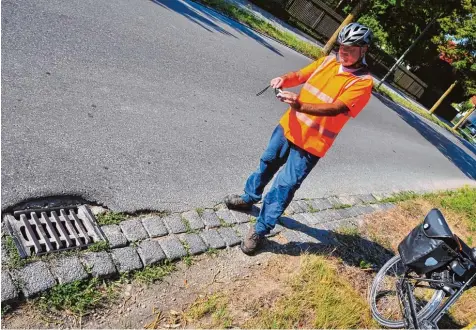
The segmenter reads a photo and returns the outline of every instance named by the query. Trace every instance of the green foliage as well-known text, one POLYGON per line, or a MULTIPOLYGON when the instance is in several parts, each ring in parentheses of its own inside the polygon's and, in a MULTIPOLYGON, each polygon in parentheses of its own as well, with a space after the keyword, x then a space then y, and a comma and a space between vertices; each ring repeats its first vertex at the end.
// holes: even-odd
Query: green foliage
POLYGON ((27 260, 21 258, 17 248, 13 239, 11 236, 6 236, 5 239, 5 247, 7 254, 9 258, 7 265, 9 268, 16 269, 24 266, 27 264, 27 260))
POLYGON ((91 252, 95 252, 106 251, 109 249, 109 245, 108 242, 104 241, 97 241, 99 242, 95 242, 89 246, 87 250, 91 252))
POLYGON ((447 58, 451 59, 453 67, 460 73, 462 83, 468 95, 472 95, 476 94, 476 3, 471 0, 461 0, 463 11, 454 10, 451 14, 439 19, 440 26, 444 33, 437 35, 433 38, 433 42, 438 45, 438 50, 447 58))
POLYGON ((123 213, 117 212, 105 212, 107 213, 100 214, 96 216, 99 225, 105 225, 118 224, 123 221, 127 219, 127 215, 123 213))
POLYGON ((94 278, 90 280, 76 281, 71 283, 58 285, 54 287, 46 293, 43 293, 37 300, 39 308, 48 311, 56 310, 63 311, 69 311, 74 314, 79 316, 85 314, 86 312, 103 305, 111 298, 112 290, 107 285, 102 283, 99 279, 94 278))
POLYGON ((164 277, 168 275, 176 269, 175 265, 168 262, 164 263, 166 264, 160 265, 148 266, 141 270, 133 273, 132 278, 137 281, 142 283, 149 284, 162 280, 164 277))

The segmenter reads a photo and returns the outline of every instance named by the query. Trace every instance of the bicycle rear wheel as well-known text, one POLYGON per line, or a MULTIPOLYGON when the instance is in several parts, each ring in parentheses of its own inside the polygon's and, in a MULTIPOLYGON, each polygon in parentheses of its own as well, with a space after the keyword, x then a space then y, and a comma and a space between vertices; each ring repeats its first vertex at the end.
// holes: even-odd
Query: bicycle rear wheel
MULTIPOLYGON (((369 297, 372 315, 377 322, 383 326, 389 328, 403 328, 406 326, 400 302, 397 291, 397 281, 405 275, 405 267, 401 260, 400 256, 397 255, 390 259, 381 269, 377 274, 372 284, 369 297)), ((440 304, 445 296, 444 290, 439 290, 429 287, 427 283, 414 283, 414 294, 417 305, 417 314, 419 319, 429 316, 440 304)))

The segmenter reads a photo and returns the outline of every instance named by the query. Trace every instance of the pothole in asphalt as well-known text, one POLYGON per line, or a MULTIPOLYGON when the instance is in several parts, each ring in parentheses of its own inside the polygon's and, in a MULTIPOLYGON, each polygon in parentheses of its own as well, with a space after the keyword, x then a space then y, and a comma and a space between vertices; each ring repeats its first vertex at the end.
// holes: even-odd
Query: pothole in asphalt
POLYGON ((78 248, 83 248, 100 241, 105 241, 105 237, 98 225, 96 218, 87 205, 81 204, 85 202, 78 198, 58 197, 49 199, 47 198, 23 202, 10 209, 10 213, 4 214, 3 221, 17 248, 21 258, 26 258, 33 255, 42 255, 52 252, 68 250, 78 248))

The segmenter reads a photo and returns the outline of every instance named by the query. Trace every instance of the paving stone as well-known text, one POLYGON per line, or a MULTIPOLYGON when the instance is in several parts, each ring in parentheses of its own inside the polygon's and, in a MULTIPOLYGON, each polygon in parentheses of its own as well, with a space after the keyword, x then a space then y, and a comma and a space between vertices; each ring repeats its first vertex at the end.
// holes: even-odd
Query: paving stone
POLYGON ((369 214, 375 212, 375 208, 372 207, 372 205, 364 205, 362 208, 363 215, 364 214, 369 214))
POLYGON ((302 207, 301 204, 296 201, 292 200, 288 207, 290 207, 294 212, 294 214, 299 213, 303 213, 307 211, 307 207, 305 208, 302 207))
POLYGON ((246 223, 250 221, 250 215, 246 214, 248 213, 241 212, 234 210, 230 210, 230 211, 236 220, 237 223, 246 223))
POLYGON ((295 214, 292 218, 290 217, 281 217, 278 219, 278 223, 284 227, 290 229, 300 229, 302 226, 302 222, 301 222, 295 219, 301 219, 299 214, 295 214))
POLYGON ((25 297, 30 297, 36 294, 49 289, 53 287, 56 283, 56 282, 48 267, 46 263, 42 261, 37 261, 39 262, 34 262, 27 265, 23 268, 19 270, 14 271, 13 277, 17 280, 25 297))
POLYGON ((286 230, 281 233, 289 243, 299 244, 300 243, 304 243, 305 241, 304 237, 303 237, 297 232, 293 230, 286 230))
POLYGON ((128 272, 134 270, 142 269, 143 266, 140 258, 135 248, 129 246, 127 247, 112 249, 111 253, 113 260, 117 268, 120 273, 128 272))
POLYGON ((300 214, 300 217, 296 217, 297 215, 295 216, 295 220, 296 220, 305 225, 311 225, 316 223, 316 218, 313 213, 302 213, 304 214, 300 214))
POLYGON ((164 236, 168 234, 168 231, 166 227, 161 218, 157 216, 152 216, 154 217, 150 217, 142 219, 142 223, 149 236, 151 238, 164 236))
POLYGON ((68 257, 61 257, 50 262, 50 269, 52 273, 58 281, 60 285, 61 284, 69 283, 77 280, 81 280, 86 279, 88 275, 80 261, 78 257, 74 256, 70 256, 68 257))
POLYGON ((93 277, 109 277, 115 275, 117 271, 113 261, 110 255, 105 251, 101 251, 99 252, 86 252, 81 256, 81 260, 93 277))
POLYGON ((199 230, 204 228, 205 226, 198 213, 196 210, 192 210, 187 212, 182 213, 182 218, 186 220, 189 224, 190 225, 190 229, 195 230, 199 230))
POLYGON ((194 234, 194 233, 190 234, 186 233, 188 234, 183 234, 179 236, 179 239, 183 242, 187 244, 189 248, 189 254, 194 255, 201 254, 199 253, 204 253, 208 249, 206 244, 203 241, 198 234, 194 234))
POLYGON ((120 223, 119 225, 124 235, 129 242, 133 242, 142 240, 148 238, 149 238, 149 236, 142 224, 141 220, 139 219, 130 219, 132 220, 127 220, 120 223))
POLYGON ((378 202, 372 194, 361 194, 356 196, 364 203, 373 203, 378 202))
POLYGON ((180 214, 175 213, 164 218, 163 219, 165 225, 170 233, 178 234, 179 233, 183 233, 187 231, 187 229, 184 223, 181 218, 180 214))
POLYGON ((346 208, 338 210, 338 211, 341 216, 341 218, 349 218, 353 217, 357 215, 354 211, 352 207, 350 208, 346 208))
POLYGON ((226 243, 222 237, 221 237, 216 229, 211 229, 207 230, 204 230, 199 234, 203 240, 207 245, 209 248, 218 249, 226 247, 226 243))
POLYGON ((311 201, 311 206, 316 210, 320 210, 320 211, 332 208, 332 204, 326 199, 325 198, 323 199, 315 199, 311 201))
POLYGON ((144 240, 138 245, 137 251, 142 261, 145 266, 156 264, 166 259, 167 258, 160 245, 158 241, 154 240, 144 240))
POLYGON ((393 194, 389 193, 372 193, 372 196, 379 202, 385 199, 393 197, 393 194))
POLYGON ((159 240, 158 241, 162 249, 169 260, 174 260, 179 259, 186 256, 187 252, 182 244, 176 236, 168 236, 170 237, 163 238, 159 240))
POLYGON ((237 223, 237 221, 236 219, 230 211, 231 210, 225 209, 220 209, 215 212, 218 218, 223 220, 225 223, 229 224, 233 224, 237 223))
POLYGON ((235 231, 237 232, 239 236, 244 237, 248 232, 252 225, 253 227, 254 225, 255 224, 247 223, 241 223, 243 224, 239 224, 234 227, 235 231))
POLYGON ((5 302, 15 301, 18 297, 18 292, 10 275, 7 271, 2 269, 1 274, 1 300, 2 304, 5 302))
POLYGON ((350 219, 343 219, 339 221, 331 222, 324 224, 324 226, 323 227, 328 230, 333 231, 343 228, 357 228, 357 220, 354 218, 350 219))
POLYGON ((7 251, 5 239, 2 235, 1 240, 1 264, 5 265, 9 263, 10 259, 10 257, 7 251))
POLYGON ((321 211, 319 215, 321 219, 321 223, 324 223, 334 221, 337 216, 334 210, 330 209, 322 211, 321 211))
POLYGON ((344 210, 346 209, 335 209, 337 210, 333 210, 335 215, 334 220, 335 222, 335 220, 339 220, 346 217, 346 212, 344 210))
POLYGON ((333 206, 331 207, 338 207, 342 205, 343 203, 339 200, 340 199, 334 196, 332 196, 327 198, 328 202, 333 206))
POLYGON ((321 214, 323 212, 321 211, 322 212, 309 213, 303 214, 304 218, 308 225, 315 226, 315 225, 320 223, 323 222, 323 218, 321 214))
POLYGON ((395 204, 391 203, 382 203, 384 204, 379 204, 380 206, 383 210, 387 210, 392 209, 396 207, 395 204))
POLYGON ((296 201, 296 202, 304 212, 311 212, 310 201, 304 200, 298 200, 300 201, 296 201))
POLYGON ((115 248, 122 247, 127 245, 127 240, 125 236, 123 234, 119 226, 117 225, 104 225, 106 226, 101 226, 101 229, 105 235, 105 236, 108 241, 111 248, 115 248))
POLYGON ((221 224, 218 217, 213 210, 209 209, 205 209, 201 217, 204 223, 207 228, 212 228, 219 227, 221 224))
POLYGON ((285 230, 285 228, 279 224, 276 224, 275 228, 272 229, 274 230, 270 230, 272 231, 267 235, 265 236, 272 237, 270 236, 275 236, 281 233, 285 230))
POLYGON ((226 243, 226 245, 230 247, 239 244, 241 241, 240 237, 237 235, 233 228, 229 227, 222 227, 217 229, 220 235, 224 240, 226 243))
POLYGON ((361 203, 361 200, 356 196, 350 195, 346 195, 348 196, 338 196, 339 201, 343 204, 350 205, 355 205, 361 203))

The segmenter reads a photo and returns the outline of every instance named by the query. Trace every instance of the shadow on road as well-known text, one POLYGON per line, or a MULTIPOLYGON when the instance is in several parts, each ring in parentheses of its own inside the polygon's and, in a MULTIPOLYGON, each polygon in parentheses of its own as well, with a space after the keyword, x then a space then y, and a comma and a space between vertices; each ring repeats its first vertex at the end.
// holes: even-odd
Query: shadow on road
MULTIPOLYGON (((476 179, 476 160, 469 154, 449 139, 426 123, 423 119, 382 96, 380 94, 373 92, 373 95, 381 101, 381 102, 394 111, 406 122, 415 129, 427 140, 431 143, 449 160, 455 165, 470 179, 476 179)), ((468 149, 476 155, 476 148, 467 142, 460 139, 460 142, 464 144, 468 149)))
POLYGON ((213 33, 215 31, 231 37, 237 38, 236 36, 219 26, 218 23, 226 24, 237 32, 243 34, 252 38, 265 47, 272 51, 279 56, 283 56, 282 54, 262 37, 250 29, 234 21, 211 10, 198 4, 192 2, 180 0, 150 0, 154 3, 162 7, 175 12, 185 17, 194 23, 206 30, 213 33))

